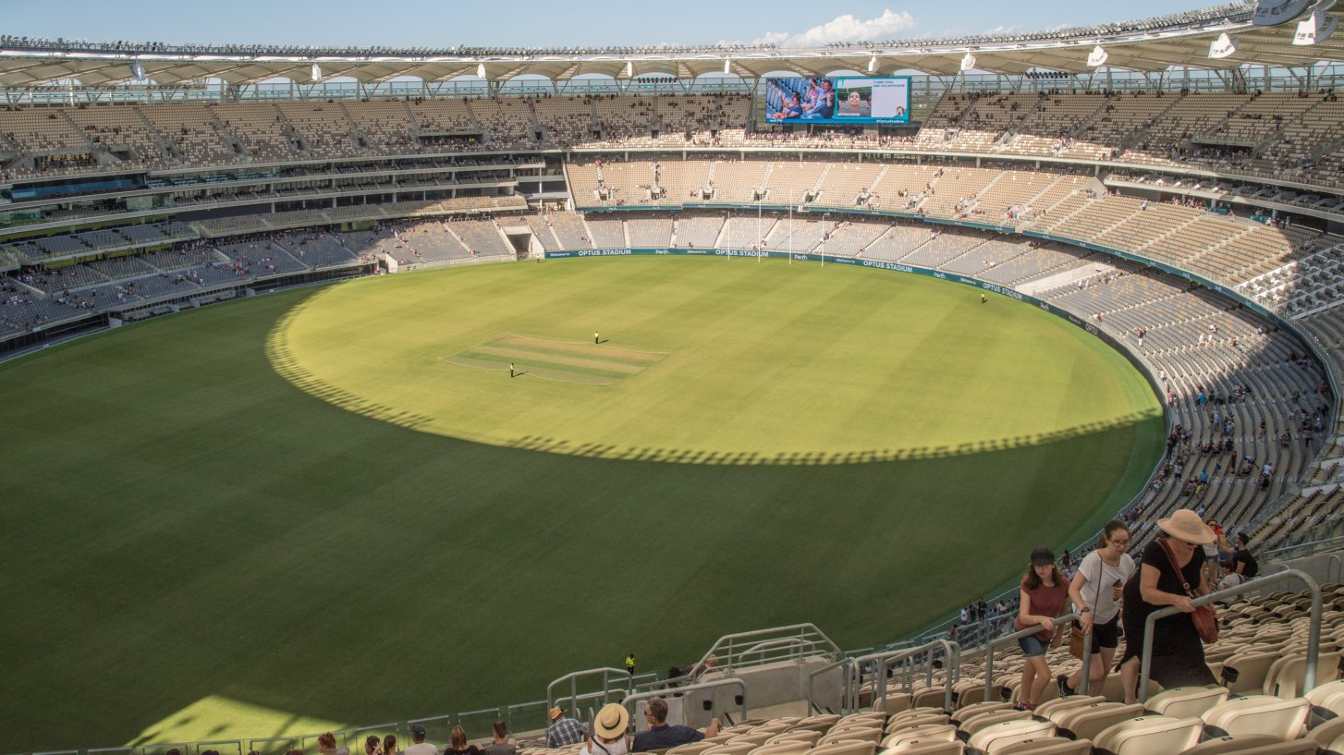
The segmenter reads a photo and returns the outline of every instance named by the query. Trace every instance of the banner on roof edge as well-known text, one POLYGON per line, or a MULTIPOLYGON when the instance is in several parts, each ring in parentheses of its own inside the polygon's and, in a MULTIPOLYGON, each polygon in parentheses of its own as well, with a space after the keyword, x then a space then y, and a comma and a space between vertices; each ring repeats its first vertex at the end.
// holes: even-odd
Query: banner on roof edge
POLYGON ((1313 0, 1258 0, 1253 14, 1253 26, 1277 26, 1294 19, 1306 9, 1313 0))
POLYGON ((1210 46, 1208 57, 1212 59, 1223 59, 1228 57, 1235 53, 1237 49, 1236 45, 1230 36, 1224 31, 1210 46))
POLYGON ((1305 46, 1319 44, 1324 42, 1331 37, 1337 25, 1337 19, 1329 15, 1322 9, 1316 9, 1310 16, 1298 23, 1292 44, 1296 46, 1305 46))

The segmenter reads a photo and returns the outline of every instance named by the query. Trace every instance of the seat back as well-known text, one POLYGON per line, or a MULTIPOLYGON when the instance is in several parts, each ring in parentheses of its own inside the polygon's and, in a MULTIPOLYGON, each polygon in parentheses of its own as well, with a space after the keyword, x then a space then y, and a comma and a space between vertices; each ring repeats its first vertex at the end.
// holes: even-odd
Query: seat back
POLYGON ((928 718, 930 716, 944 716, 948 715, 939 710, 927 708, 912 709, 893 716, 887 721, 885 728, 886 734, 897 730, 908 727, 911 721, 928 718))
POLYGON ((874 755, 876 748, 876 742, 839 742, 816 746, 810 751, 812 755, 874 755))
POLYGON ((698 755, 703 752, 717 747, 718 743, 702 740, 676 746, 667 750, 666 755, 698 755))
POLYGON ((1143 706, 1138 704, 1126 705, 1122 703, 1105 702, 1068 710, 1056 721, 1061 728, 1070 732, 1078 739, 1095 737, 1110 726, 1139 717, 1145 712, 1143 706))
POLYGON ((913 707, 911 695, 906 693, 894 693, 889 691, 885 699, 875 699, 872 704, 873 711, 889 714, 895 714, 909 709, 913 707))
POLYGON ((1150 698, 1146 704, 1146 708, 1155 714, 1178 718, 1198 717, 1211 708, 1227 699, 1229 693, 1225 687, 1216 686, 1206 687, 1182 687, 1165 690, 1150 698))
POLYGON ((702 751, 701 755, 745 755, 760 745, 756 743, 750 742, 738 742, 730 741, 726 743, 718 744, 707 750, 702 751))
POLYGON ((1344 680, 1336 680, 1324 684, 1320 684, 1304 695, 1314 705, 1320 707, 1330 707, 1326 704, 1326 700, 1335 695, 1344 694, 1344 680))
POLYGON ((1105 702, 1105 698, 1100 696, 1091 696, 1075 695, 1064 698, 1056 698, 1040 704, 1034 711, 1035 715, 1058 722, 1056 715, 1063 711, 1103 702, 1105 702))
POLYGON ((964 743, 957 741, 946 742, 940 741, 930 741, 926 742, 912 743, 908 745, 901 745, 894 749, 885 751, 889 753, 895 753, 899 755, 962 755, 966 752, 964 743))
POLYGON ((773 734, 769 732, 756 733, 751 733, 734 735, 728 742, 728 744, 748 743, 759 746, 763 744, 770 739, 773 734))
POLYGON ((882 738, 883 730, 878 728, 866 728, 852 727, 847 729, 833 730, 824 735, 818 742, 818 746, 840 741, 868 741, 876 743, 882 738))
POLYGON ((769 744, 760 746, 751 751, 749 755, 800 755, 812 749, 809 743, 802 741, 797 741, 792 743, 769 744))
POLYGON ((821 737, 823 733, 813 730, 794 730, 775 735, 767 740, 766 744, 774 744, 792 742, 802 742, 806 743, 810 746, 816 743, 821 737))
POLYGON ((1340 749, 1334 746, 1334 743, 1344 741, 1344 717, 1327 721, 1309 730, 1306 735, 1306 739, 1313 741, 1322 749, 1340 749))
POLYGON ((935 741, 958 741, 956 726, 949 724, 930 724, 905 729, 887 736, 881 743, 881 748, 886 752, 915 743, 921 743, 935 741))
POLYGON ((1208 740, 1187 751, 1182 755, 1316 755, 1316 744, 1309 740, 1284 741, 1270 736, 1250 736, 1248 737, 1222 737, 1208 740))
POLYGON ((1095 749, 1119 755, 1169 755, 1182 752, 1194 746, 1201 734, 1203 725, 1199 718, 1180 719, 1171 717, 1152 715, 1128 720, 1112 726, 1100 733, 1093 741, 1095 749))
POLYGON ((1246 697, 1229 699, 1205 712, 1201 718, 1207 726, 1215 727, 1230 736, 1243 736, 1259 734, 1285 739, 1295 739, 1302 734, 1310 709, 1310 703, 1304 698, 1288 700, 1270 696, 1256 695, 1246 697))
POLYGON ((1256 650, 1250 650, 1230 657, 1223 663, 1224 673, 1229 669, 1235 669, 1237 677, 1235 682, 1228 683, 1229 690, 1234 693, 1260 693, 1270 668, 1279 657, 1279 653, 1256 650))
POLYGON ((979 702, 957 709, 951 716, 952 721, 959 723, 986 712, 1006 711, 1012 708, 1011 703, 996 702, 979 702))
POLYGON ((1056 726, 1050 721, 1027 718, 995 724, 981 729, 970 736, 968 745, 972 750, 976 750, 992 755, 1008 745, 1029 740, 1054 737, 1056 726))
POLYGON ((968 736, 988 727, 1006 722, 1029 719, 1032 717, 1031 712, 1009 709, 1007 710, 986 712, 961 722, 959 729, 968 736))
MULTIPOLYGON (((1279 696, 1286 699, 1299 696, 1305 679, 1306 663, 1305 654, 1282 657, 1272 665, 1266 677, 1262 690, 1263 694, 1279 696)), ((1322 652, 1318 657, 1316 684, 1318 685, 1333 681, 1338 678, 1341 653, 1337 652, 1322 652)))
POLYGON ((1092 751, 1092 742, 1086 739, 1072 740, 1059 737, 1052 737, 1015 743, 996 750, 996 755, 1090 755, 1092 751))

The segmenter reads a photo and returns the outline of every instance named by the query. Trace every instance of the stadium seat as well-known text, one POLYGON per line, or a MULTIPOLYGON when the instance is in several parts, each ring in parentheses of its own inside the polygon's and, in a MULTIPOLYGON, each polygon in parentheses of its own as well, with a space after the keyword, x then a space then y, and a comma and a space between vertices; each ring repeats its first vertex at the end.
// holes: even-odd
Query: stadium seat
POLYGON ((874 755, 876 748, 876 742, 865 742, 843 741, 823 745, 819 745, 811 750, 811 755, 874 755))
POLYGON ((1006 710, 986 712, 970 718, 962 722, 959 727, 961 731, 969 736, 985 728, 1003 723, 1030 719, 1032 716, 1030 712, 1011 709, 1006 710))
POLYGON ((1136 718, 1115 725, 1101 732, 1093 741, 1094 749, 1114 755, 1169 755, 1180 753, 1197 744, 1204 726, 1199 718, 1181 719, 1155 715, 1136 718))
POLYGON ((1048 721, 1028 718, 994 724, 981 729, 970 735, 968 745, 971 749, 987 753, 996 753, 1011 744, 1055 736, 1056 726, 1048 721))
POLYGON ((882 750, 886 752, 900 751, 900 747, 915 743, 935 741, 957 741, 957 728, 950 724, 929 724, 905 729, 887 736, 881 743, 882 750))
POLYGON ((1207 687, 1181 687, 1163 691, 1149 698, 1144 706, 1154 714, 1177 718, 1199 717, 1206 711, 1227 699, 1229 693, 1225 687, 1217 686, 1207 687))
POLYGON ((808 751, 812 748, 807 742, 801 741, 790 743, 783 743, 763 745, 750 751, 750 755, 797 755, 808 751))
POLYGON ((1071 740, 1060 737, 1052 737, 1024 741, 1007 745, 993 751, 998 755, 1090 755, 1093 750, 1091 741, 1086 739, 1071 740))
POLYGON ((1037 716, 1050 719, 1059 724, 1056 714, 1071 709, 1105 702, 1104 697, 1096 696, 1073 695, 1065 698, 1056 698, 1042 703, 1032 712, 1037 716))
POLYGON ((1103 702, 1091 705, 1064 710, 1054 720, 1061 729, 1070 733, 1077 739, 1092 738, 1111 726, 1141 716, 1145 710, 1140 704, 1126 705, 1122 703, 1103 702))
POLYGON ((999 702, 979 702, 963 707, 959 708, 951 714, 952 721, 956 723, 960 723, 982 713, 1011 710, 1012 706, 1011 703, 999 702))
POLYGON ((1271 696, 1256 695, 1229 699, 1207 710, 1201 717, 1205 724, 1219 733, 1231 736, 1264 735, 1285 739, 1292 739, 1302 735, 1310 710, 1310 703, 1304 698, 1285 700, 1271 696))
POLYGON ((1315 755, 1317 750, 1315 742, 1308 740, 1285 741, 1271 736, 1247 736, 1243 737, 1222 737, 1206 741, 1186 751, 1181 755, 1315 755))
POLYGON ((894 755, 962 755, 966 752, 965 744, 959 741, 930 741, 901 745, 894 749, 885 751, 894 755))

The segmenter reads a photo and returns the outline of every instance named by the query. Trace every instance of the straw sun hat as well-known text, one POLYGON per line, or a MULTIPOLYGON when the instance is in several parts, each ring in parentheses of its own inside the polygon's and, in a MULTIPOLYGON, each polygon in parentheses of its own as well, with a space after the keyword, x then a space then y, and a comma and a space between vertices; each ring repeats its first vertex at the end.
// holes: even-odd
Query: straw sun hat
POLYGON ((629 714, 626 708, 618 703, 608 703, 601 708, 593 720, 593 734, 605 740, 613 740, 625 735, 629 725, 629 714))
POLYGON ((1171 536, 1191 544, 1200 545, 1211 543, 1216 540, 1216 535, 1213 530, 1202 521, 1198 514, 1188 509, 1177 509, 1170 517, 1158 520, 1157 524, 1159 528, 1171 536))

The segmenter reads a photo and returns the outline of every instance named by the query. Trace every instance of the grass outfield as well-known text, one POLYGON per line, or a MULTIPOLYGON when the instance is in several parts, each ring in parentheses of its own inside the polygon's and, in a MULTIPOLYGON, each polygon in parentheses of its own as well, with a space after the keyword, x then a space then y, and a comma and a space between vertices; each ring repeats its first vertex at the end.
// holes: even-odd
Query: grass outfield
POLYGON ((1077 540, 1137 491, 1160 454, 1162 425, 1157 400, 1127 360, 1081 330, 1033 307, 933 279, 852 268, 744 260, 651 258, 572 260, 403 275, 275 295, 145 323, 0 366, 5 472, 0 478, 0 527, 6 619, 0 626, 0 751, 273 735, 439 714, 540 698, 549 679, 576 668, 615 664, 632 649, 647 670, 689 661, 725 632, 813 620, 847 648, 895 639, 1012 578, 1032 544, 1077 540), (510 380, 508 360, 528 374, 510 380), (591 349, 594 328, 608 341, 591 349))

